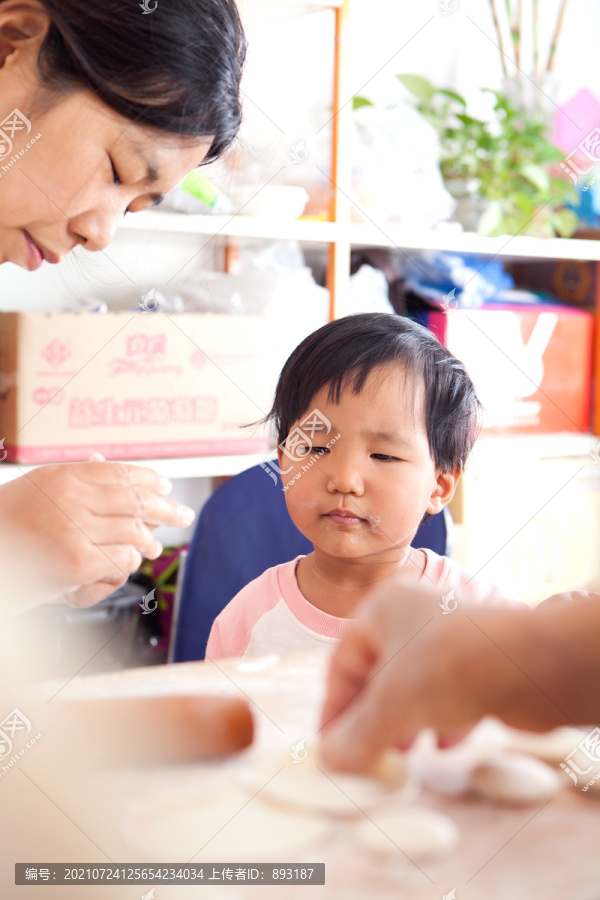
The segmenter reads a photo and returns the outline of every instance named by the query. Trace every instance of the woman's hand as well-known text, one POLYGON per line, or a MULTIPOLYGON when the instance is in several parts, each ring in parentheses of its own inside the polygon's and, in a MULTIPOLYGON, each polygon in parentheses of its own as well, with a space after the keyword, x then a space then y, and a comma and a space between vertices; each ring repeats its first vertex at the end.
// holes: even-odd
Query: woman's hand
POLYGON ((507 609, 459 606, 451 615, 441 615, 439 594, 389 582, 363 603, 356 620, 332 655, 322 723, 323 730, 322 755, 330 767, 354 771, 365 770, 387 746, 396 745, 406 749, 423 727, 436 728, 441 744, 448 744, 487 714, 496 716, 514 727, 544 730, 560 725, 595 721, 600 708, 594 694, 600 670, 595 640, 600 622, 600 603, 565 604, 533 616, 528 609, 507 609))
POLYGON ((171 487, 170 482, 149 468, 96 460, 88 462, 43 466, 0 487, 0 558, 5 588, 1 593, 5 608, 16 611, 31 605, 65 599, 73 606, 89 606, 107 596, 139 568, 143 557, 156 559, 163 550, 152 534, 152 528, 160 524, 185 527, 193 521, 194 511, 165 498, 171 487))

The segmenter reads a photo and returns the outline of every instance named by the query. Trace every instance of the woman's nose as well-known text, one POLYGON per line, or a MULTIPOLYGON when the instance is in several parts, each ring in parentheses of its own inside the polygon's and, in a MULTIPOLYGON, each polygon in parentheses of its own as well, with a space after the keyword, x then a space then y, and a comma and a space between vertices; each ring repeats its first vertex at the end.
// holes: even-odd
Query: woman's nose
POLYGON ((105 249, 111 242, 124 212, 122 208, 107 204, 98 207, 84 214, 78 216, 76 220, 72 221, 71 229, 77 238, 79 244, 89 251, 100 251, 105 249))

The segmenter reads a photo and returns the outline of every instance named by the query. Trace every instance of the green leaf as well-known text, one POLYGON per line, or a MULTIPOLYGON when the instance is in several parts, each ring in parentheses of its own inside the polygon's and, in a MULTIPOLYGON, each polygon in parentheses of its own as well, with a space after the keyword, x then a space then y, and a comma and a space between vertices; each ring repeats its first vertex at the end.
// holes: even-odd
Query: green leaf
POLYGON ((430 101, 436 90, 429 81, 421 76, 412 74, 406 74, 404 75, 395 75, 398 79, 408 91, 414 95, 419 101, 430 101))
POLYGON ((531 198, 522 193, 515 193, 511 198, 515 207, 527 217, 533 216, 535 209, 535 204, 531 198))
POLYGON ((548 192, 550 185, 550 181, 548 173, 540 166, 533 163, 528 163, 520 168, 520 174, 532 184, 544 193, 548 192))
POLYGON ((354 111, 362 107, 367 106, 372 106, 373 104, 369 100, 364 97, 358 96, 354 96, 352 103, 352 107, 354 111))
POLYGON ((454 100, 459 103, 464 107, 466 106, 466 100, 460 95, 454 91, 447 89, 438 89, 438 93, 447 97, 454 100))
POLYGON ((564 160, 564 153, 553 145, 545 141, 544 141, 536 145, 536 155, 538 162, 559 162, 564 160))
POLYGON ((500 201, 492 201, 485 209, 478 223, 477 230, 479 234, 490 236, 495 233, 499 234, 503 232, 497 230, 501 225, 503 218, 503 213, 500 201))
POLYGON ((483 128, 484 123, 466 114, 459 113, 455 117, 464 124, 470 126, 478 126, 478 129, 474 129, 476 131, 483 128))
POLYGON ((577 228, 578 220, 577 214, 573 210, 567 209, 562 209, 552 213, 550 217, 550 221, 556 231, 561 237, 566 238, 570 237, 577 228))
POLYGON ((577 207, 580 205, 581 201, 580 195, 571 182, 563 178, 550 178, 551 190, 555 199, 560 200, 562 205, 564 203, 569 203, 577 207))

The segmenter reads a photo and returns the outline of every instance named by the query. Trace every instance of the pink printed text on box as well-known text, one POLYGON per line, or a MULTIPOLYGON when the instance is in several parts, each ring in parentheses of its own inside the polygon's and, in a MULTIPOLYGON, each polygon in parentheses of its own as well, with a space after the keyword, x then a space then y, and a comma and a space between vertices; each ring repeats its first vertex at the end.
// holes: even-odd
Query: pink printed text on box
POLYGON ((201 314, 169 316, 128 312, 103 314, 23 313, 0 313, 0 431, 9 461, 31 463, 85 459, 95 450, 110 459, 124 459, 259 452, 268 446, 264 433, 244 426, 260 419, 270 404, 269 388, 262 370, 266 344, 263 318, 201 314))

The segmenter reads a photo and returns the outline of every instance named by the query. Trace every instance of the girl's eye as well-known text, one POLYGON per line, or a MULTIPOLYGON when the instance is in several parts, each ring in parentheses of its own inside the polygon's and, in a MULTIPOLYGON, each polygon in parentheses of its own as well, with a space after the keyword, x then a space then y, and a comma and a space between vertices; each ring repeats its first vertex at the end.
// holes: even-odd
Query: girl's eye
POLYGON ((323 447, 316 447, 307 447, 303 448, 308 452, 311 452, 316 455, 320 456, 330 452, 329 448, 323 447))
POLYGON ((372 457, 380 461, 392 461, 397 460, 397 458, 389 455, 381 454, 372 454, 372 457))
POLYGON ((113 161, 111 157, 110 160, 112 170, 113 178, 113 182, 116 186, 121 184, 121 180, 117 172, 113 161))

